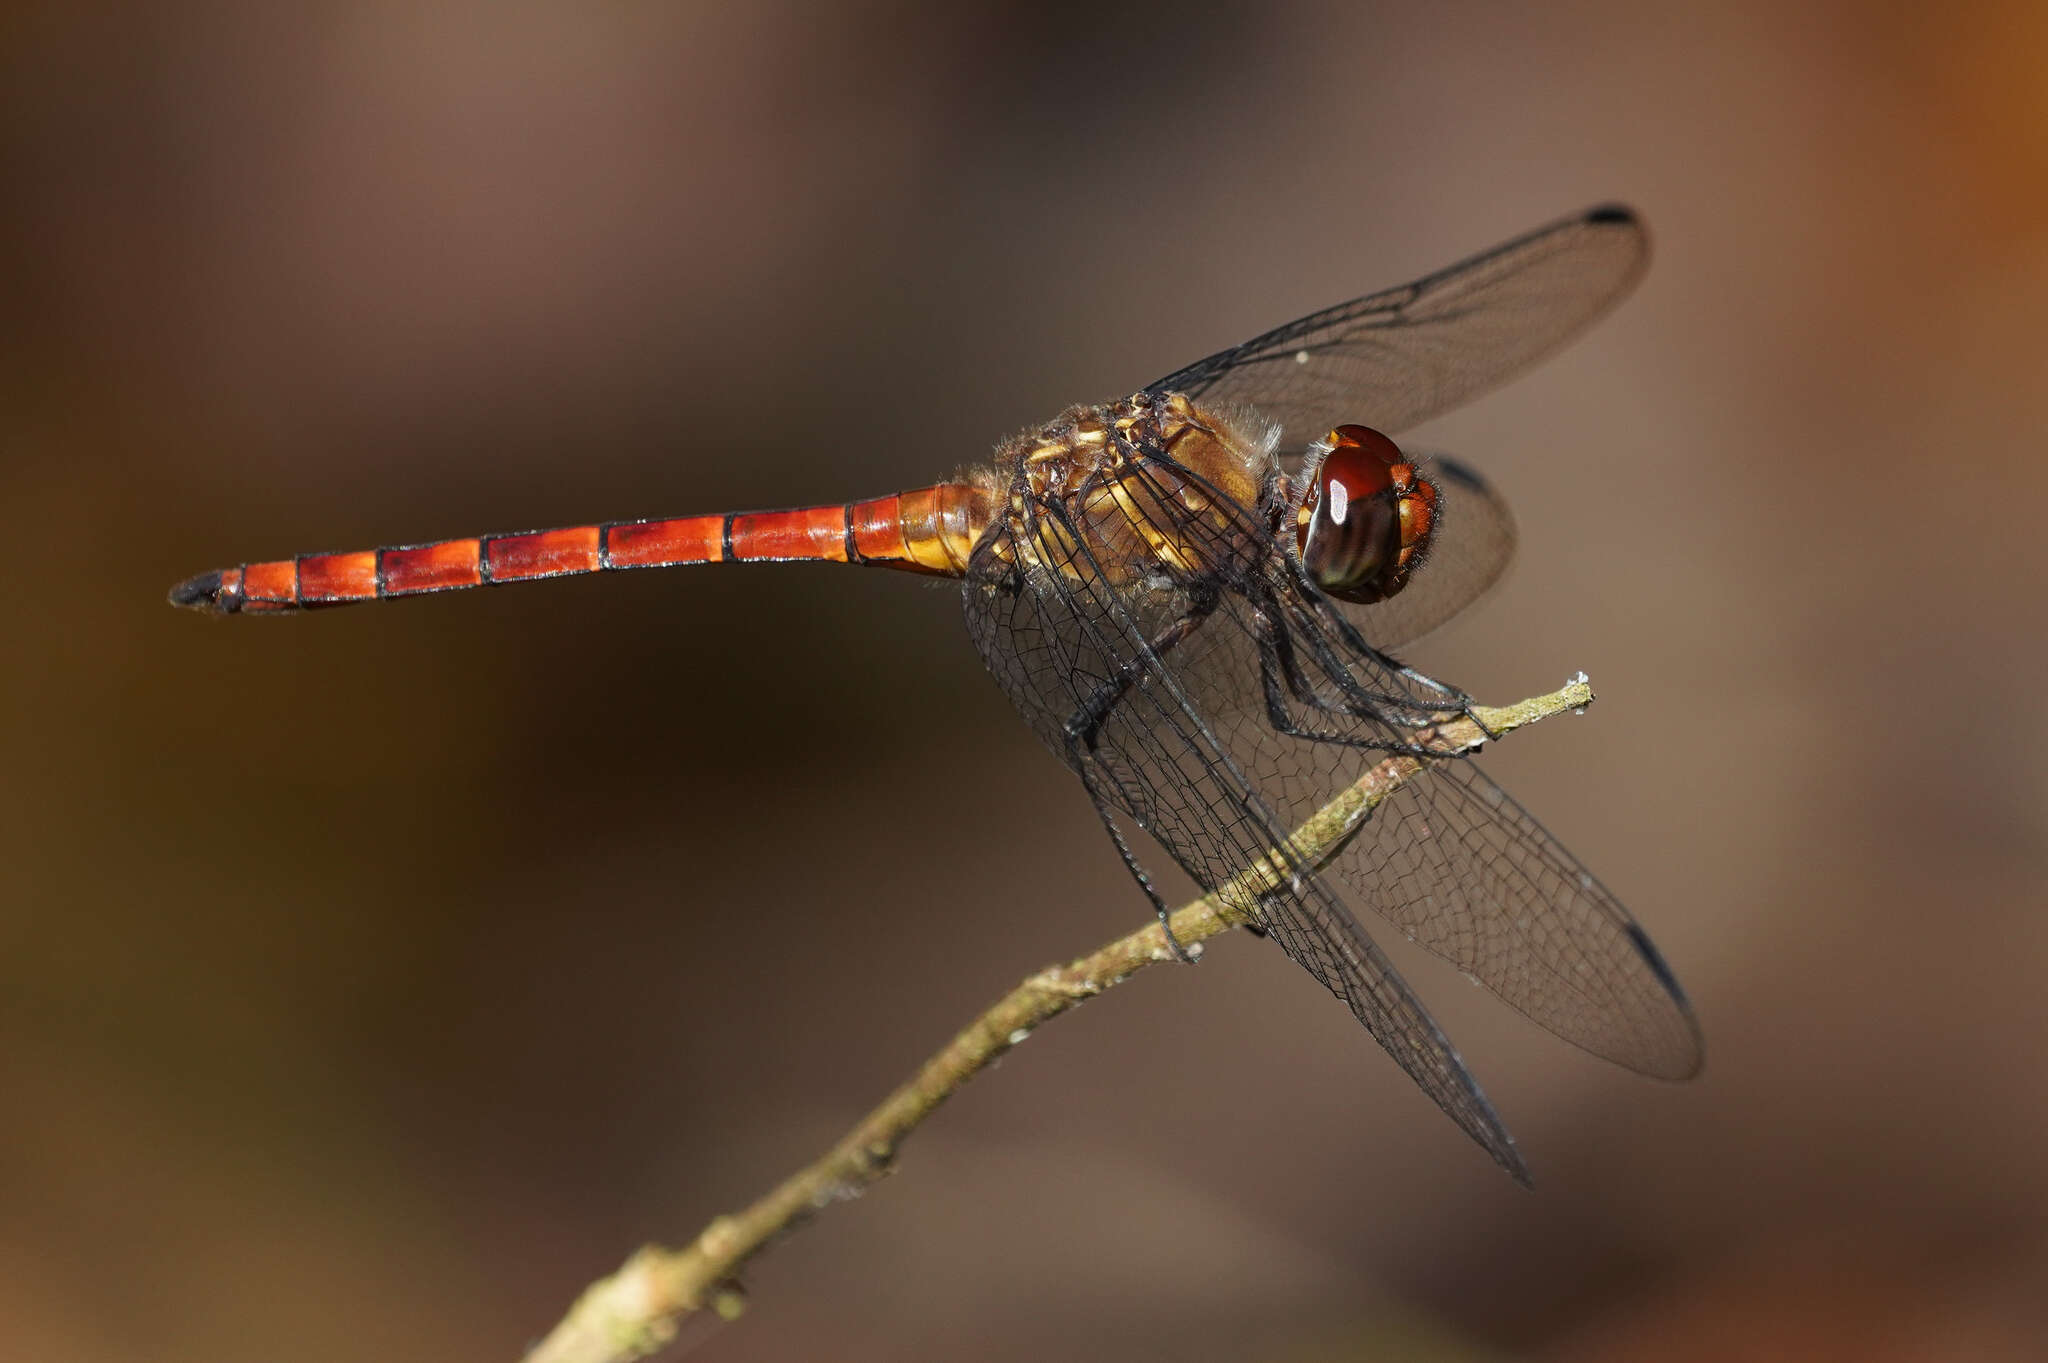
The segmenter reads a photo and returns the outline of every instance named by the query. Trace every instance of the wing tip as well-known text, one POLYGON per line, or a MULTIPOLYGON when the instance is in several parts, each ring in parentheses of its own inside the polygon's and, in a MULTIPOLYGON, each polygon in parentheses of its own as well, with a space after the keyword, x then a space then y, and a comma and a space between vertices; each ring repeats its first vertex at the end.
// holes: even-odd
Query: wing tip
POLYGON ((1672 1056, 1672 1062, 1644 1070, 1654 1077, 1679 1082, 1695 1078, 1704 1068, 1704 1036, 1687 994, 1669 965, 1640 924, 1630 921, 1624 927, 1630 942, 1663 988, 1684 1024, 1688 1045, 1672 1056))
POLYGON ((1581 215, 1577 221, 1580 227, 1590 229, 1611 229, 1632 240, 1635 245, 1634 264, 1610 306, 1631 290, 1647 268, 1651 244, 1649 230, 1641 217, 1633 208, 1618 202, 1608 202, 1593 207, 1581 215))
POLYGON ((1519 1187, 1527 1191, 1534 1191, 1535 1182, 1531 1171, 1513 1144, 1512 1137, 1508 1137, 1508 1142, 1505 1150, 1491 1150, 1494 1159, 1519 1187))

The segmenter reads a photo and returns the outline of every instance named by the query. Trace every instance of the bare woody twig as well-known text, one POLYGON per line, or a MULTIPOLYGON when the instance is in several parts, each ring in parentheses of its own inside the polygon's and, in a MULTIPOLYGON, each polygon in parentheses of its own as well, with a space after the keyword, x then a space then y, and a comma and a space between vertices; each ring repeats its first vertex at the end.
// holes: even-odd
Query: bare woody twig
MULTIPOLYGON (((1175 959, 1161 923, 1155 922, 1086 956, 1032 975, 983 1013, 822 1156, 740 1213, 718 1217, 685 1249, 644 1246, 614 1274, 589 1286, 551 1333, 527 1355, 526 1363, 624 1363, 649 1356, 675 1338, 681 1322, 706 1308, 729 1320, 744 1306, 734 1275, 758 1252, 832 1203, 856 1196, 887 1173, 901 1143, 937 1106, 1040 1025, 1155 963, 1175 959)), ((1318 868, 1345 845, 1375 807, 1423 768, 1424 758, 1400 756, 1383 759, 1295 830, 1284 853, 1276 848, 1216 891, 1171 914, 1173 937, 1190 948, 1248 922, 1260 895, 1281 883, 1293 868, 1318 868)), ((1475 707, 1470 718, 1447 716, 1415 739, 1451 755, 1566 710, 1583 710, 1594 696, 1582 673, 1559 691, 1503 708, 1475 707)))

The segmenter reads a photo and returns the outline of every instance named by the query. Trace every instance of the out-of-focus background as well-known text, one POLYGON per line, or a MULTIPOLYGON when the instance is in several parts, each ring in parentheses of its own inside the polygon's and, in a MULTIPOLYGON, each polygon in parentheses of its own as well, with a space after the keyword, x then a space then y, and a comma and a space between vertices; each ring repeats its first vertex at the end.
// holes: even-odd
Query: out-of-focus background
POLYGON ((638 1243, 682 1240, 809 1158, 972 1013, 1023 974, 1141 924, 1146 914, 1079 791, 979 670, 949 589, 825 567, 631 574, 275 621, 206 622, 162 604, 173 579, 238 560, 498 529, 848 498, 933 479, 1073 401, 1111 397, 1278 320, 1427 270, 1605 197, 1642 209, 1658 253, 1641 293, 1557 362, 1419 433, 1489 470, 1519 508, 1523 555, 1505 590, 1413 656, 1489 700, 1526 696, 1586 668, 1601 704, 1504 744, 1493 770, 1638 909, 1695 995, 1710 1041, 1705 1078, 1667 1087, 1591 1061, 1431 964, 1413 970, 1521 1139, 1540 1186, 1516 1190, 1277 949, 1236 939, 1051 1025, 916 1135, 897 1177, 764 1257, 748 1317, 699 1344, 703 1359, 2038 1358, 2048 1346, 2048 926, 2041 508, 2048 497, 2048 19, 2039 5, 1499 7, 247 4, 18 6, 0 24, 0 508, 0 1105, 0 1354, 72 1360, 509 1359, 638 1243))

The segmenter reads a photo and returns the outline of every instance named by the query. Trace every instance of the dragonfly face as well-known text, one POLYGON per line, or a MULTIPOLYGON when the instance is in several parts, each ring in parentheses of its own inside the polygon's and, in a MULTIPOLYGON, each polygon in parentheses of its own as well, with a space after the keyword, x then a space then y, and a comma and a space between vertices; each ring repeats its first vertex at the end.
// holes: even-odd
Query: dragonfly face
POLYGON ((1435 526, 1438 495, 1435 486, 1422 478, 1393 440, 1365 426, 1347 425, 1336 428, 1317 447, 1321 452, 1304 471, 1302 500, 1296 514, 1298 546, 1304 568, 1317 586, 1332 597, 1360 604, 1373 604, 1398 594, 1427 550, 1435 526))

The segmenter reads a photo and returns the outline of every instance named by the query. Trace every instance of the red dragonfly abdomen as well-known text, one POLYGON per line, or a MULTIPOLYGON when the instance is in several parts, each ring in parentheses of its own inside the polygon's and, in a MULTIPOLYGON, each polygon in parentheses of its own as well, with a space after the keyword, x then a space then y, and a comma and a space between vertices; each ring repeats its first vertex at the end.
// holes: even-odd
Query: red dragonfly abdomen
POLYGON ((195 576, 171 590, 171 603, 220 614, 291 611, 603 571, 723 562, 832 561, 959 578, 990 514, 988 494, 973 482, 951 481, 866 501, 779 510, 606 523, 257 562, 195 576))

